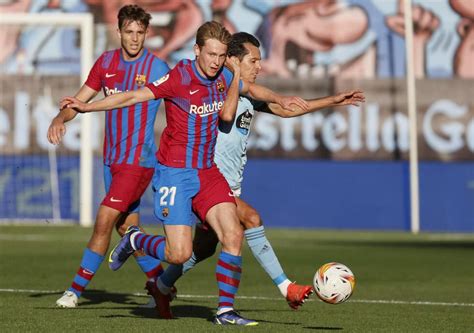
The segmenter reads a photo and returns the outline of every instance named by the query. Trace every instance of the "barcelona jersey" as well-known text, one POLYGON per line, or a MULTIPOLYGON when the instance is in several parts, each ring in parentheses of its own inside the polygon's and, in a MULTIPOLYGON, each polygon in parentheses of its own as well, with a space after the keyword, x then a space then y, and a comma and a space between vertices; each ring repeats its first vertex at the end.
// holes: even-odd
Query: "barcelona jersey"
MULTIPOLYGON (((146 167, 154 167, 156 160, 155 154, 157 149, 154 136, 154 123, 161 100, 151 100, 127 107, 110 110, 105 113, 105 132, 103 156, 105 165, 120 164, 128 164, 146 167)), ((122 56, 121 49, 116 49, 102 54, 95 63, 89 74, 88 78, 85 84, 96 91, 102 90, 106 96, 126 91, 139 89, 149 83, 157 80, 169 71, 167 64, 145 49, 141 57, 133 61, 125 61, 122 56)))
POLYGON ((197 70, 195 61, 187 60, 182 60, 166 75, 153 83, 146 85, 153 93, 156 98, 163 98, 165 102, 167 125, 162 134, 159 149, 157 155, 158 161, 165 166, 179 168, 192 168, 203 169, 210 168, 213 164, 215 146, 217 137, 219 113, 222 109, 233 75, 226 67, 218 73, 214 78, 210 79, 202 76, 197 70))

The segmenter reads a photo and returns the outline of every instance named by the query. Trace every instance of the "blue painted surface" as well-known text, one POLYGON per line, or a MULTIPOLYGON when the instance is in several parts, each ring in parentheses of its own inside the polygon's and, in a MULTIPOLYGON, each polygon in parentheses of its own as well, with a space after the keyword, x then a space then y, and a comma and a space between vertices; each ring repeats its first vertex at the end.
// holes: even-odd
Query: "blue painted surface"
MULTIPOLYGON (((243 198, 260 211, 265 224, 269 226, 388 230, 410 230, 408 162, 404 161, 398 162, 346 162, 303 160, 258 160, 254 159, 249 161, 244 175, 243 198)), ((422 162, 419 167, 420 177, 420 215, 422 231, 460 232, 474 232, 474 162, 460 163, 422 162)))
POLYGON ((342 162, 303 160, 250 160, 244 175, 243 198, 253 205, 260 212, 265 224, 269 226, 282 226, 357 229, 374 229, 407 230, 409 226, 409 209, 407 171, 407 165, 402 162, 342 162))
MULTIPOLYGON (((312 160, 250 159, 245 171, 242 197, 259 211, 267 227, 277 227, 386 230, 410 230, 409 204, 409 186, 408 165, 407 161, 358 161, 344 162, 312 160)), ((459 163, 423 162, 419 165, 420 175, 420 210, 422 231, 460 232, 474 232, 474 162, 459 163)), ((5 222, 9 219, 52 219, 52 204, 48 156, 20 156, 1 156, 0 161, 0 219, 5 222)), ((61 201, 60 205, 62 219, 79 220, 79 157, 58 157, 58 165, 61 201)), ((104 194, 102 176, 101 159, 96 159, 94 179, 94 210, 98 207, 104 194)), ((144 224, 157 222, 153 214, 153 196, 150 187, 142 199, 141 218, 144 224)))

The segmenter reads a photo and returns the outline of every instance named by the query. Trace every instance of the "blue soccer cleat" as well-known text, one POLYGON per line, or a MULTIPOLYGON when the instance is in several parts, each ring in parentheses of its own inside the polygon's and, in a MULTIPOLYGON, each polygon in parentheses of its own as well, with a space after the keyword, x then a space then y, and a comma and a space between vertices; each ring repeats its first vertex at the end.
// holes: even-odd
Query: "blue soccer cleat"
POLYGON ((110 269, 114 271, 118 270, 135 250, 133 248, 131 244, 130 238, 132 234, 136 232, 140 232, 140 229, 136 226, 129 226, 121 240, 115 247, 111 252, 109 256, 109 265, 110 269))
POLYGON ((257 326, 259 322, 252 320, 243 318, 239 313, 234 310, 230 310, 219 315, 216 315, 213 321, 214 324, 219 325, 232 325, 253 326, 257 326))

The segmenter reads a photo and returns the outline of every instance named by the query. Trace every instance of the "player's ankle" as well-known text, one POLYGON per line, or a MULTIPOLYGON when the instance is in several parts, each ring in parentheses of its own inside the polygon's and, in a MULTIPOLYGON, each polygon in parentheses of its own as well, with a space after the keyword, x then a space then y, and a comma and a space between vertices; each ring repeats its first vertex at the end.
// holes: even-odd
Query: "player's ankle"
POLYGON ((171 287, 166 286, 161 280, 162 279, 158 278, 156 280, 156 284, 158 288, 163 295, 167 295, 170 294, 171 290, 171 287))

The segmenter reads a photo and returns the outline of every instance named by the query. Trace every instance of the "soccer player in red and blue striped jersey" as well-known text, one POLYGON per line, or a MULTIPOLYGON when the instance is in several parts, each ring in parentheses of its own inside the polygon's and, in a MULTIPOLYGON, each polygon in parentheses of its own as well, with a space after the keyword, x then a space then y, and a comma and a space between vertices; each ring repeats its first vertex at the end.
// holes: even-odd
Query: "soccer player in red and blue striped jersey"
MULTIPOLYGON (((115 224, 122 235, 129 225, 138 225, 139 220, 138 213, 140 198, 150 182, 154 172, 156 147, 153 127, 161 99, 147 101, 127 107, 113 109, 105 114, 105 132, 103 156, 104 162, 104 178, 106 193, 97 214, 94 231, 85 251, 78 271, 70 287, 56 303, 58 306, 67 308, 76 307, 78 299, 98 269, 109 246, 112 231, 115 224)), ((118 14, 118 32, 121 42, 121 48, 103 53, 94 64, 85 83, 75 96, 82 101, 89 101, 102 90, 106 96, 137 89, 157 80, 169 71, 168 65, 143 47, 151 15, 138 6, 130 5, 121 8, 118 14)), ((74 118, 78 112, 72 109, 63 109, 53 121, 48 131, 48 138, 51 143, 58 144, 65 132, 64 123, 74 118)), ((158 259, 138 254, 135 259, 150 281, 154 280, 163 270, 158 259)))
MULTIPOLYGON (((213 162, 219 119, 228 122, 234 119, 239 93, 248 93, 256 99, 277 103, 285 108, 294 102, 306 109, 307 105, 301 98, 283 97, 255 84, 241 81, 238 57, 228 58, 235 75, 223 67, 231 34, 218 22, 207 22, 198 29, 195 48, 196 60, 183 60, 165 76, 142 89, 111 96, 99 101, 87 104, 73 97, 63 98, 61 107, 73 107, 85 112, 123 107, 153 99, 165 98, 167 126, 162 134, 160 146, 157 156, 158 162, 153 180, 155 192, 155 214, 163 223, 167 237, 146 235, 135 227, 129 228, 121 241, 111 254, 108 265, 114 270, 120 268, 130 254, 139 249, 152 256, 173 264, 182 264, 192 255, 192 211, 215 230, 222 245, 216 272, 219 289, 219 303, 215 324, 256 325, 255 321, 243 318, 233 310, 234 301, 239 285, 241 273, 241 248, 243 233, 237 217, 234 197, 226 181, 213 162)), ((168 303, 161 303, 162 298, 156 300, 161 317, 172 318, 168 303)), ((157 288, 154 283, 148 285, 148 290, 157 288)))

